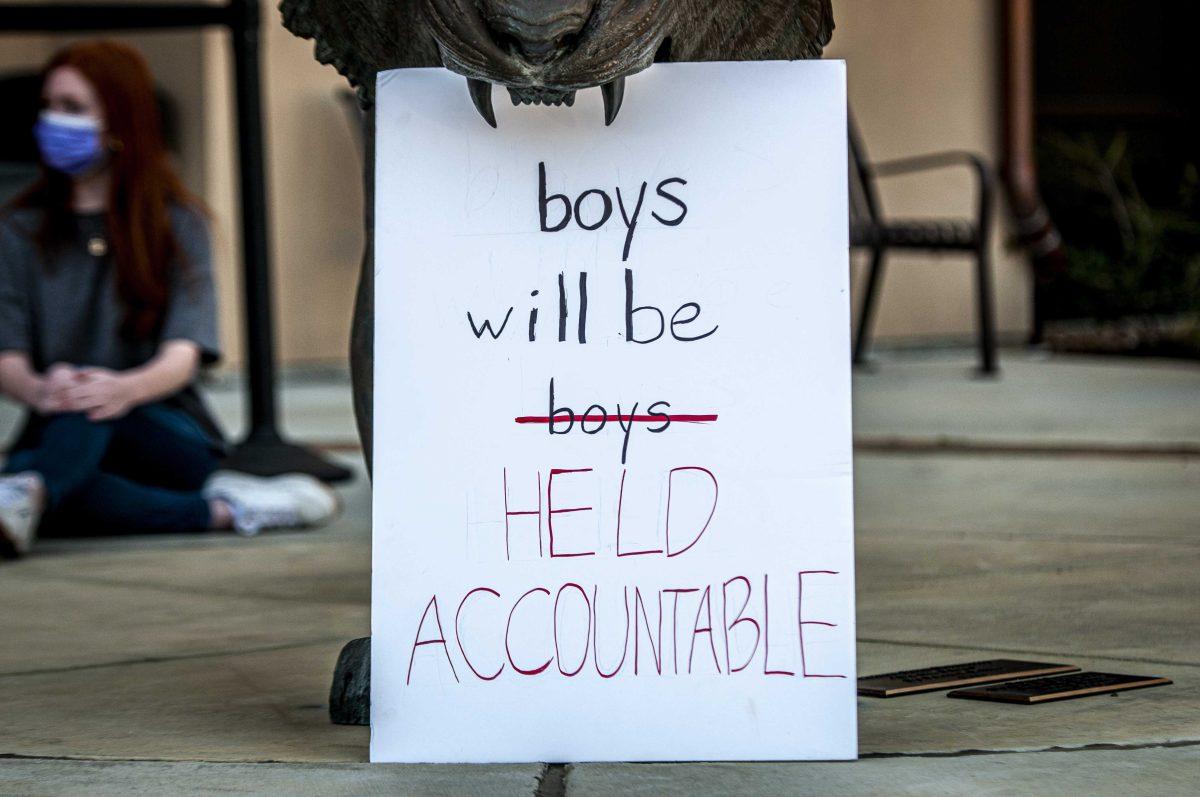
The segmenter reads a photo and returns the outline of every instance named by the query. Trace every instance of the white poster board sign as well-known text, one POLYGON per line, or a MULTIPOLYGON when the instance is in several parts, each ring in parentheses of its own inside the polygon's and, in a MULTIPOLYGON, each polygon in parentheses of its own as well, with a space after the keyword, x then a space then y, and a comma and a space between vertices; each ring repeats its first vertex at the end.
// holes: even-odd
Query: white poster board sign
POLYGON ((630 80, 620 118, 606 129, 598 90, 581 92, 573 108, 512 107, 497 88, 498 130, 483 124, 468 98, 463 80, 443 70, 397 70, 379 75, 377 100, 376 284, 372 706, 371 760, 421 762, 845 759, 857 756, 844 64, 838 62, 657 65, 630 80))

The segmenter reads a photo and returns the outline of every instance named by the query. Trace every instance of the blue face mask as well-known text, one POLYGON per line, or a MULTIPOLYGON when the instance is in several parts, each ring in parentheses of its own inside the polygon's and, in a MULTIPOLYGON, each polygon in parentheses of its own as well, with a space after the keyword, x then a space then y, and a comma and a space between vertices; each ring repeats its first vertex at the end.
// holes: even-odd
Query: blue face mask
POLYGON ((42 112, 34 128, 34 134, 44 163, 51 168, 69 175, 76 176, 85 173, 100 163, 106 155, 101 140, 101 126, 98 120, 86 117, 47 110, 42 112))

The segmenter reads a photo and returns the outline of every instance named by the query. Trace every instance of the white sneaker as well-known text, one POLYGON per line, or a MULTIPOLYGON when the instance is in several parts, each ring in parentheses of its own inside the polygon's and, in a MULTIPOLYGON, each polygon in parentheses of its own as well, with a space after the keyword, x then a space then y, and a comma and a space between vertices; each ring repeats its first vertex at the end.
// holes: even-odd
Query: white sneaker
POLYGON ((34 472, 0 476, 0 558, 15 558, 28 552, 35 541, 37 528, 42 512, 42 499, 43 487, 41 478, 34 472))
POLYGON ((272 477, 259 477, 231 471, 219 471, 211 477, 204 491, 205 498, 225 501, 231 508, 235 530, 246 536, 253 536, 263 529, 317 526, 326 523, 336 516, 341 506, 335 491, 316 479, 305 474, 288 474, 272 477))

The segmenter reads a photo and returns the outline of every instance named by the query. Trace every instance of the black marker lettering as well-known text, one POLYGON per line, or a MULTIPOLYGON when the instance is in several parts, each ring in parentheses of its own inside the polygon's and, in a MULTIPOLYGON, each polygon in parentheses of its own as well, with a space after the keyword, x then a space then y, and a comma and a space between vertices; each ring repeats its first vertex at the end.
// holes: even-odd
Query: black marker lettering
POLYGON ((631 216, 627 213, 620 187, 615 188, 620 211, 627 229, 622 258, 623 262, 628 260, 631 244, 643 203, 648 184, 643 182, 640 189, 636 205, 631 216))
POLYGON ((510 307, 507 312, 501 325, 498 330, 494 330, 491 321, 485 318, 481 326, 477 326, 474 321, 472 315, 469 310, 467 313, 469 323, 474 334, 477 339, 481 338, 483 333, 486 332, 494 339, 498 339, 503 332, 508 322, 514 308, 510 307))
POLYGON ((657 307, 651 306, 633 307, 633 270, 626 268, 625 273, 626 341, 644 344, 651 343, 661 338, 664 333, 666 325, 663 313, 657 307), (658 317, 659 329, 653 337, 645 340, 637 339, 634 334, 634 314, 645 311, 654 311, 658 317))
POLYGON ((658 401, 648 407, 648 414, 662 418, 664 422, 658 427, 647 430, 652 433, 660 433, 665 431, 671 425, 671 420, 668 414, 654 410, 656 407, 661 406, 668 408, 671 406, 669 402, 662 401, 658 401))
POLYGON ((618 422, 624 433, 624 440, 622 450, 621 461, 622 465, 626 464, 627 452, 630 436, 634 423, 634 417, 637 412, 639 402, 635 402, 629 413, 629 420, 627 424, 623 419, 621 405, 617 403, 617 410, 618 422))
POLYGON ((682 335, 676 332, 676 326, 682 326, 690 323, 694 321, 699 317, 701 311, 700 304, 693 302, 689 302, 680 306, 672 316, 670 327, 672 336, 677 340, 684 342, 690 342, 700 340, 712 335, 719 327, 715 326, 709 331, 699 335, 693 336, 682 335), (686 308, 691 308, 693 311, 690 317, 680 319, 680 315, 686 308))
POLYGON ((667 226, 677 226, 682 223, 688 212, 687 205, 677 197, 670 193, 664 190, 664 187, 674 183, 686 186, 687 182, 684 178, 670 178, 659 183, 657 187, 656 192, 659 196, 680 207, 680 213, 675 219, 669 220, 659 216, 656 212, 652 212, 652 216, 661 223, 667 226))
POLYGON ((575 202, 574 208, 576 221, 583 230, 592 231, 600 228, 608 221, 612 214, 612 202, 608 195, 603 191, 599 189, 591 189, 581 194, 575 202), (597 195, 601 198, 603 205, 603 210, 600 219, 595 224, 589 225, 584 223, 582 216, 582 207, 583 203, 588 196, 593 194, 597 195))
POLYGON ((543 232, 557 232, 565 229, 572 219, 571 210, 571 202, 567 196, 560 194, 547 195, 546 172, 545 162, 540 162, 539 167, 539 203, 540 227, 543 232), (561 221, 552 226, 548 225, 548 205, 550 201, 560 201, 564 207, 564 214, 561 221))

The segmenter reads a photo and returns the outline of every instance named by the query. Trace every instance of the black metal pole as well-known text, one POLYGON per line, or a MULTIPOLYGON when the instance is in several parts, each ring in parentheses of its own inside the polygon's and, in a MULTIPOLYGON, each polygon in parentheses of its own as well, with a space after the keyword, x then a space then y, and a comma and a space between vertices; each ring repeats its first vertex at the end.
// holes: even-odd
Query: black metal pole
POLYGON ((249 389, 249 430, 246 438, 271 442, 278 441, 273 334, 273 310, 270 284, 268 227, 263 158, 264 150, 259 62, 259 38, 260 12, 257 0, 234 0, 232 5, 239 13, 232 34, 238 141, 241 238, 242 242, 244 318, 249 389))
POLYGON ((233 57, 236 98, 241 210, 240 214, 243 267, 244 324, 247 360, 249 427, 245 438, 228 459, 225 467, 263 475, 302 471, 327 481, 339 481, 351 478, 351 472, 304 448, 284 441, 279 432, 275 372, 273 314, 271 293, 268 213, 267 209, 259 46, 261 20, 259 0, 231 0, 233 57))
POLYGON ((230 25, 231 6, 204 4, 167 4, 159 3, 137 4, 56 4, 23 3, 0 5, 0 32, 71 32, 187 28, 215 25, 230 25))

